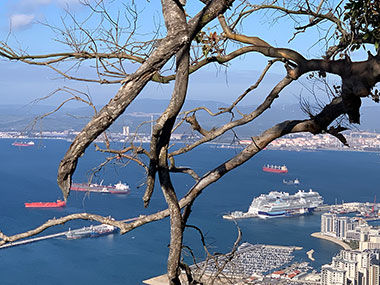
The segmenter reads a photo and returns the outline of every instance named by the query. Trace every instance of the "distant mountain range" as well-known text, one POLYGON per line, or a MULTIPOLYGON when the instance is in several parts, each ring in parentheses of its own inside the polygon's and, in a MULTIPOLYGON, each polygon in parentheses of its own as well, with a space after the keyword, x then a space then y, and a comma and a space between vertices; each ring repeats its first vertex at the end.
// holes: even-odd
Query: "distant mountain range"
MULTIPOLYGON (((36 122, 36 118, 55 109, 57 106, 35 105, 0 105, 0 131, 30 131, 32 126, 34 131, 61 131, 70 129, 80 131, 89 120, 93 114, 93 110, 88 107, 65 107, 58 111, 36 122)), ((122 126, 129 126, 132 133, 138 128, 140 133, 150 133, 150 124, 140 124, 151 120, 151 115, 155 120, 168 104, 168 100, 142 99, 134 102, 126 111, 115 123, 109 130, 113 132, 122 132, 122 126)), ((247 137, 258 134, 277 123, 285 120, 298 119, 303 119, 308 118, 301 110, 298 104, 288 105, 276 105, 275 105, 258 118, 253 122, 244 126, 237 128, 238 135, 242 137, 247 137)), ((369 107, 362 107, 362 124, 353 126, 356 130, 380 132, 380 126, 378 123, 380 115, 380 106, 373 106, 369 107)), ((219 117, 211 117, 204 111, 199 111, 197 117, 202 126, 206 129, 217 127, 231 119, 231 114, 225 114, 219 117)), ((190 110, 200 106, 208 107, 211 111, 216 112, 223 107, 227 107, 227 105, 219 102, 190 100, 186 102, 183 110, 190 110)), ((249 113, 257 107, 255 106, 242 106, 237 109, 243 113, 249 113)), ((190 133, 190 128, 186 123, 175 132, 180 133, 190 133)), ((235 118, 240 118, 239 114, 235 112, 235 118)))

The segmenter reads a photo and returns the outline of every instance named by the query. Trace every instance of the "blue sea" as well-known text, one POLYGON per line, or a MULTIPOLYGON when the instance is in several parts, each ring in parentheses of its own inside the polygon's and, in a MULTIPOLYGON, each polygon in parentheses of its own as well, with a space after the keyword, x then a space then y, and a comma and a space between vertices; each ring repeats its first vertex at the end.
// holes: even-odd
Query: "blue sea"
MULTIPOLYGON (((378 174, 380 170, 380 156, 376 153, 337 151, 325 151, 305 152, 264 150, 244 165, 228 174, 205 190, 195 203, 189 223, 202 229, 211 252, 225 253, 230 250, 237 236, 237 229, 233 222, 221 218, 223 214, 236 210, 246 211, 254 197, 273 190, 285 191, 294 193, 299 189, 318 191, 329 204, 352 201, 373 202, 375 194, 379 191, 378 174), (286 164, 289 170, 287 174, 264 173, 261 169, 264 164, 286 164), (300 179, 300 186, 282 184, 282 179, 300 179)), ((141 284, 143 280, 162 274, 166 271, 169 237, 168 219, 146 225, 123 235, 116 234, 95 238, 72 240, 57 238, 0 250, 0 284, 141 284)), ((95 213, 121 219, 125 219, 151 213, 165 208, 165 203, 159 188, 156 188, 149 209, 144 209, 142 201, 145 172, 133 163, 125 165, 120 162, 108 165, 96 175, 95 180, 99 182, 103 179, 105 184, 127 182, 131 188, 130 195, 115 195, 95 193, 72 192, 64 209, 24 209, 24 202, 35 201, 54 201, 62 195, 56 183, 57 168, 70 142, 50 140, 37 141, 34 147, 13 147, 10 139, 0 139, 0 231, 7 235, 11 235, 32 229, 52 218, 80 212, 95 213)), ((319 271, 321 264, 329 263, 340 247, 327 241, 313 238, 309 235, 320 230, 320 214, 267 220, 248 219, 237 222, 243 233, 242 242, 302 246, 302 250, 295 253, 297 260, 308 261, 306 251, 314 248, 316 261, 310 263, 319 271)), ((177 166, 191 166, 201 175, 234 155, 238 150, 216 148, 210 145, 199 147, 193 154, 178 158, 177 166)), ((102 162, 107 155, 96 153, 92 145, 80 159, 73 181, 85 182, 93 169, 102 162)), ((191 247, 200 262, 205 256, 198 233, 191 229, 185 229, 185 244, 191 247)), ((179 196, 183 196, 192 184, 192 179, 182 174, 174 174, 173 180, 179 196)), ((82 221, 74 221, 45 231, 43 235, 81 227, 90 223, 82 221)))

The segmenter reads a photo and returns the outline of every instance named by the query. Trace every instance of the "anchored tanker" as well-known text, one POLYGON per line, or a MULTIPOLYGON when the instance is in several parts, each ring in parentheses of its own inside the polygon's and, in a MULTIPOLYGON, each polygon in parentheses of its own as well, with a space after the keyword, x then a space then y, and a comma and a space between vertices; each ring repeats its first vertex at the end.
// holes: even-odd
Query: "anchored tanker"
POLYGON ((102 185, 102 183, 98 184, 94 183, 89 184, 83 183, 72 183, 72 185, 70 189, 74 191, 83 191, 103 193, 120 194, 127 194, 130 192, 130 188, 127 184, 119 182, 120 183, 118 183, 114 185, 102 185))
POLYGON ((301 190, 294 194, 294 195, 284 192, 273 191, 268 194, 262 194, 258 197, 254 198, 247 212, 245 213, 238 211, 233 212, 229 215, 224 215, 223 218, 230 219, 246 218, 255 217, 264 218, 287 217, 311 213, 319 206, 323 205, 323 198, 316 192, 310 189, 308 192, 301 190))
POLYGON ((25 207, 28 208, 55 208, 64 207, 66 206, 66 202, 64 201, 58 200, 55 202, 32 202, 24 203, 25 207))

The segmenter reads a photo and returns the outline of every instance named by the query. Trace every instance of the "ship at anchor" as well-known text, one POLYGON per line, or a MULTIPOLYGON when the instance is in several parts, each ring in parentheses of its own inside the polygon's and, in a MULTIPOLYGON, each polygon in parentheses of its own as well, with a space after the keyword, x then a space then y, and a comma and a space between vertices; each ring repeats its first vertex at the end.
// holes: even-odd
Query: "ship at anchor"
POLYGON ((289 185, 299 185, 300 183, 299 179, 297 178, 293 180, 287 180, 283 179, 283 183, 289 185))
POLYGON ((69 229, 69 231, 65 234, 67 239, 76 239, 88 237, 96 237, 109 234, 115 233, 118 229, 114 226, 105 224, 95 226, 91 225, 87 227, 84 227, 80 229, 73 230, 69 229))
POLYGON ((64 207, 66 206, 66 202, 61 200, 57 200, 56 202, 30 202, 24 203, 25 207, 28 208, 57 208, 64 207))
POLYGON ((264 165, 266 166, 262 166, 264 167, 262 168, 264 172, 279 173, 287 173, 288 171, 287 167, 284 165, 281 166, 277 165, 264 165))
POLYGON ((13 146, 24 147, 34 146, 35 145, 34 141, 24 142, 16 142, 18 141, 12 143, 13 146))
POLYGON ((94 183, 87 184, 89 183, 72 183, 70 190, 76 191, 93 192, 101 193, 122 194, 127 194, 130 192, 130 188, 128 184, 123 183, 120 181, 119 183, 112 185, 102 185, 102 183, 98 184, 94 183))
POLYGON ((235 219, 256 217, 265 219, 269 218, 284 217, 289 217, 308 214, 312 213, 316 208, 323 205, 323 198, 316 192, 310 189, 309 191, 300 190, 293 195, 286 192, 273 191, 268 194, 262 194, 258 197, 254 198, 247 212, 235 211, 228 215, 224 215, 223 218, 228 219, 235 219))

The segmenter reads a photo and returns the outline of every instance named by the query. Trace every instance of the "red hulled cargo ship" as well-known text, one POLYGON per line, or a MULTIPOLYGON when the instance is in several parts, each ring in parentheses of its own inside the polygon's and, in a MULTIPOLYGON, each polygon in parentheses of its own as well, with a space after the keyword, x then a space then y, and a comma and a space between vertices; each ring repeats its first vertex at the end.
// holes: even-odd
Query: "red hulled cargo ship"
POLYGON ((273 165, 266 165, 264 166, 263 167, 263 171, 267 172, 276 173, 287 173, 288 171, 287 167, 285 165, 281 166, 273 165))
POLYGON ((53 208, 64 207, 66 206, 66 202, 64 201, 58 200, 55 202, 35 202, 25 203, 25 207, 28 208, 53 208))

